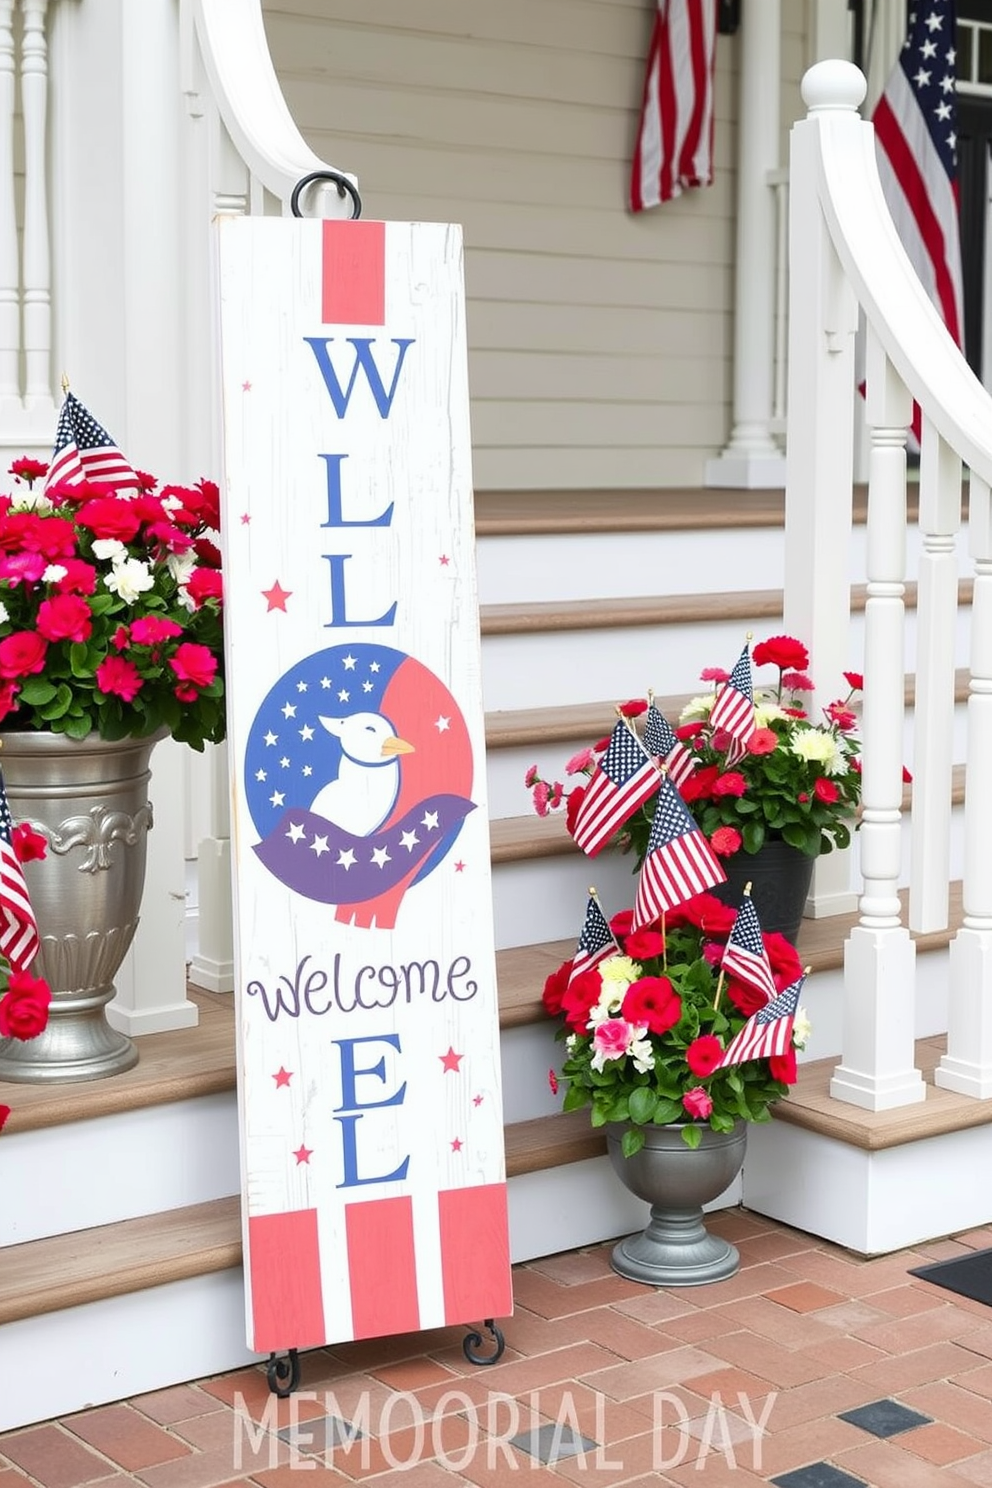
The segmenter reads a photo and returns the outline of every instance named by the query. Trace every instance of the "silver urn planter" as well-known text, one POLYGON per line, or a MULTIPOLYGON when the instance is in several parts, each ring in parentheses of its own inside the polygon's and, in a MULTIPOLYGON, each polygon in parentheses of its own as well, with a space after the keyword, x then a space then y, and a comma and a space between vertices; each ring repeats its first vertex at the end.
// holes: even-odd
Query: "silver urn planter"
POLYGON ((31 731, 0 733, 0 758, 13 822, 26 822, 48 842, 46 858, 24 863, 24 873, 41 940, 41 951, 30 970, 46 979, 52 992, 48 1026, 33 1040, 0 1039, 0 1079, 23 1082, 79 1082, 107 1077, 132 1067, 139 1058, 135 1043, 108 1023, 104 1010, 115 994, 114 980, 137 928, 145 875, 147 833, 153 823, 148 791, 150 753, 161 735, 108 742, 93 734, 78 742, 62 735, 31 731))
POLYGON ((630 1158, 624 1157, 621 1145, 626 1124, 610 1124, 606 1127, 609 1157, 618 1176, 630 1191, 651 1205, 651 1220, 643 1232, 620 1241, 613 1250, 611 1265, 623 1277, 657 1286, 694 1286, 726 1279, 738 1271, 741 1260, 735 1247, 704 1229, 703 1206, 718 1197, 733 1182, 743 1165, 748 1124, 739 1120, 729 1133, 719 1133, 703 1125, 699 1147, 690 1149, 682 1139, 682 1125, 645 1126, 645 1146, 630 1158))

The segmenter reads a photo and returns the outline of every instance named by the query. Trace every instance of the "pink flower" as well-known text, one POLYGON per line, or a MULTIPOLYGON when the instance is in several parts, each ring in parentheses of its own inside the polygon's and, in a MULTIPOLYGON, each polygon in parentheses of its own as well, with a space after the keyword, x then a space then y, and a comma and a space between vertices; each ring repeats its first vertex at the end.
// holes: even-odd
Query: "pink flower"
POLYGON ((826 707, 824 711, 827 717, 842 731, 852 730, 857 724, 857 714, 846 707, 843 701, 837 700, 826 707))
POLYGON ((191 642, 183 642, 177 649, 169 664, 180 682, 188 682, 200 688, 205 688, 211 684, 216 674, 217 668, 217 659, 207 646, 191 642))
POLYGON ((548 1082, 552 1094, 557 1096, 559 1088, 559 1083, 557 1075, 553 1068, 549 1068, 548 1073, 548 1082))
POLYGON ((742 838, 740 833, 732 827, 723 826, 715 829, 709 841, 714 852, 720 856, 731 856, 739 850, 742 844, 742 838))
POLYGON ((38 553, 22 551, 14 554, 6 554, 0 561, 0 578, 13 585, 21 583, 33 585, 39 582, 47 566, 44 558, 38 553))
POLYGON ((538 778, 538 768, 536 764, 530 767, 527 771, 524 778, 524 784, 527 789, 533 788, 538 778))
POLYGON ((539 779, 533 788, 532 796, 534 811, 541 817, 548 816, 550 791, 546 782, 539 779))
POLYGON ((709 667, 703 669, 700 674, 700 680, 707 682, 712 682, 717 685, 722 684, 729 681, 730 674, 726 670, 716 667, 709 667))
POLYGON ((592 749, 587 747, 574 755, 565 765, 565 774, 570 775, 585 772, 593 766, 594 758, 592 749))
POLYGON ((598 1024, 593 1035, 593 1045, 601 1061, 621 1059, 625 1056, 632 1040, 633 1028, 624 1018, 610 1018, 598 1024))
POLYGON ((38 609, 37 624, 38 631, 46 640, 54 642, 65 640, 82 643, 88 640, 92 632, 92 613, 85 599, 75 594, 57 594, 53 598, 42 601, 38 609))
POLYGON ((182 634, 182 626, 164 616, 148 615, 135 619, 130 628, 131 640, 136 644, 153 645, 182 634))
POLYGON ((775 731, 769 728, 756 728, 750 737, 747 744, 748 753, 758 756, 770 754, 778 747, 779 740, 775 731))
POLYGON ((103 496, 87 501, 76 513, 76 523, 90 530, 96 539, 117 539, 126 543, 136 538, 141 524, 140 516, 133 502, 115 497, 103 496))
POLYGON ((47 650, 47 641, 33 631, 17 631, 0 640, 0 677, 16 680, 22 677, 39 673, 44 669, 47 650))
POLYGON ((186 589, 197 608, 209 599, 221 600, 223 595, 222 578, 219 569, 198 567, 191 573, 186 585, 186 589))
POLYGON ((698 1086, 691 1089, 684 1094, 682 1100, 683 1107, 691 1117, 704 1119, 709 1117, 713 1109, 713 1101, 703 1087, 698 1086))
POLYGON ((18 862, 23 863, 28 861, 45 859, 47 851, 47 840, 43 835, 33 830, 29 823, 21 822, 14 829, 12 835, 12 845, 18 862))
POLYGON ((835 782, 825 777, 820 777, 815 782, 813 792, 816 799, 825 804, 834 804, 839 798, 839 790, 835 782))
POLYGON ((564 788, 561 782, 557 781, 553 784, 549 798, 549 809, 553 810, 560 807, 563 798, 564 788))
POLYGON ((807 675, 801 672, 785 672, 782 677, 782 686, 790 691, 814 691, 814 683, 807 675))
POLYGON ((131 702, 140 690, 143 684, 141 677, 133 663, 118 656, 108 656, 98 665, 95 676, 98 688, 105 694, 119 696, 126 702, 131 702))
POLYGON ((18 683, 11 681, 4 681, 0 686, 0 719, 5 718, 9 712, 16 711, 19 705, 15 700, 20 689, 18 683))

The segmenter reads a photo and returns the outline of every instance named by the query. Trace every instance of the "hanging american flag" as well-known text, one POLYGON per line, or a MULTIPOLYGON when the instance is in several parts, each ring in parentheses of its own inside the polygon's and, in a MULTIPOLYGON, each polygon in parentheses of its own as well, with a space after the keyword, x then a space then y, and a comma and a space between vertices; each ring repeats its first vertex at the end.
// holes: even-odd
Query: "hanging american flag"
POLYGON ((569 975, 569 986, 580 974, 592 970, 602 961, 620 950, 596 896, 591 890, 587 904, 585 919, 569 975))
POLYGON ((963 345, 963 294, 958 210, 955 5, 952 0, 930 0, 912 10, 908 36, 872 117, 876 138, 876 153, 884 195, 900 238, 915 270, 957 344, 963 345))
POLYGON ((590 856, 595 856, 607 843, 612 835, 657 789, 659 778, 657 767, 625 720, 620 719, 614 727, 608 746, 601 758, 576 814, 572 835, 579 846, 590 856))
POLYGON ((0 770, 0 950, 14 970, 26 971, 39 952, 40 941, 36 919, 31 905, 22 869, 13 846, 13 825, 2 774, 0 770))
POLYGON ((633 928, 637 929, 654 922, 666 911, 725 880, 726 875, 708 842, 670 780, 663 776, 646 854, 641 870, 633 913, 633 928))
POLYGON ((633 159, 630 192, 631 210, 637 212, 679 196, 684 189, 708 185, 713 178, 714 77, 718 0, 659 0, 650 45, 639 126, 633 159))
POLYGON ((45 482, 45 490, 57 483, 77 485, 85 481, 104 484, 110 487, 138 488, 140 483, 137 475, 107 432, 71 392, 67 392, 58 421, 52 459, 45 482))
POLYGON ((750 1018, 728 1046, 716 1069, 725 1068, 755 1059, 784 1055, 791 1046, 794 1023, 799 1000, 806 978, 804 974, 750 1018))
POLYGON ((757 911, 749 894, 745 893, 723 955, 722 969, 764 996, 770 1001, 775 997, 777 990, 763 939, 757 911))
POLYGON ((669 779, 677 787, 696 770, 698 761, 691 751, 687 749, 677 737, 673 728, 652 700, 649 707, 644 730, 643 740, 645 748, 650 755, 664 764, 669 779))
POLYGON ((709 719, 712 730, 722 730, 729 734, 731 742, 726 751, 727 763, 732 764, 741 759, 746 752, 747 743, 755 729, 752 676, 749 646, 746 644, 727 681, 720 688, 709 719))

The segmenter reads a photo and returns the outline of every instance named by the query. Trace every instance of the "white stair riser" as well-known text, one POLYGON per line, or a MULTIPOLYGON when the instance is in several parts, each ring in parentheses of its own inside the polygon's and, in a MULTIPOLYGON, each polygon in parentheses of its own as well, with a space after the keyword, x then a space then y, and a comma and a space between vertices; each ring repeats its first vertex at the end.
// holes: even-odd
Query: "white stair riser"
MULTIPOLYGON (((484 697, 486 710, 549 708, 582 701, 644 697, 650 687, 656 694, 701 693, 709 689, 699 680, 702 669, 712 667, 732 668, 750 632, 756 641, 782 631, 782 617, 760 620, 753 617, 738 620, 550 631, 484 637, 482 651, 484 697)), ((852 615, 846 670, 862 671, 864 614, 852 615)), ((961 668, 968 663, 970 610, 963 608, 958 612, 954 663, 961 668)), ((906 611, 906 671, 915 671, 916 611, 906 611)), ((828 680, 817 675, 815 656, 810 666, 815 681, 822 685, 828 680)), ((843 678, 835 678, 838 696, 844 688, 843 678)))
POLYGON ((592 861, 577 850, 555 858, 523 860, 495 865, 493 879, 495 935, 498 949, 578 936, 590 887, 596 887, 608 917, 633 903, 636 884, 632 858, 607 852, 592 861))
MULTIPOLYGON (((742 528, 731 531, 706 529, 660 532, 536 534, 479 537, 477 545, 477 568, 480 603, 487 604, 606 598, 627 595, 710 593, 735 592, 744 589, 781 588, 784 581, 784 531, 780 528, 742 528)), ((851 534, 849 571, 852 584, 865 582, 866 527, 859 524, 851 534)), ((906 580, 916 579, 919 567, 920 540, 917 528, 907 531, 906 580)), ((967 578, 974 570, 967 549, 967 532, 960 533, 956 547, 959 575, 967 578)))
POLYGON ((0 1245, 10 1245, 203 1202, 240 1192, 236 1096, 232 1092, 167 1103, 59 1126, 3 1135, 4 1203, 0 1212, 0 1245))

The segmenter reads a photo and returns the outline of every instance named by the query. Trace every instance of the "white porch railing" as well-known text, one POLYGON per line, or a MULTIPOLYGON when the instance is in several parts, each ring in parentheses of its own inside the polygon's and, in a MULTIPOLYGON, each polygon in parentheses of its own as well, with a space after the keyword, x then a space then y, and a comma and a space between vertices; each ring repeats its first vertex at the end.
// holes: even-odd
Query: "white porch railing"
POLYGON ((884 202, 875 161, 873 128, 856 113, 865 93, 864 77, 847 62, 825 62, 806 73, 802 93, 810 113, 793 128, 790 176, 789 412, 786 508, 786 626, 809 639, 818 677, 831 685, 854 661, 848 650, 856 331, 860 304, 868 326, 865 416, 869 431, 867 586, 864 651, 863 790, 860 918, 846 945, 843 1053, 830 1087, 834 1097, 875 1111, 924 1100, 925 1084, 914 1064, 914 945, 901 919, 900 884, 905 649, 906 441, 914 399, 923 413, 918 525, 922 541, 918 588, 909 927, 920 932, 943 928, 948 921, 955 631, 959 622, 955 540, 961 521, 962 463, 970 469, 969 535, 974 577, 971 629, 965 824, 964 921, 952 944, 948 1049, 935 1076, 937 1083, 978 1098, 992 1097, 992 795, 988 764, 992 750, 992 402, 959 353, 910 266, 884 202))

